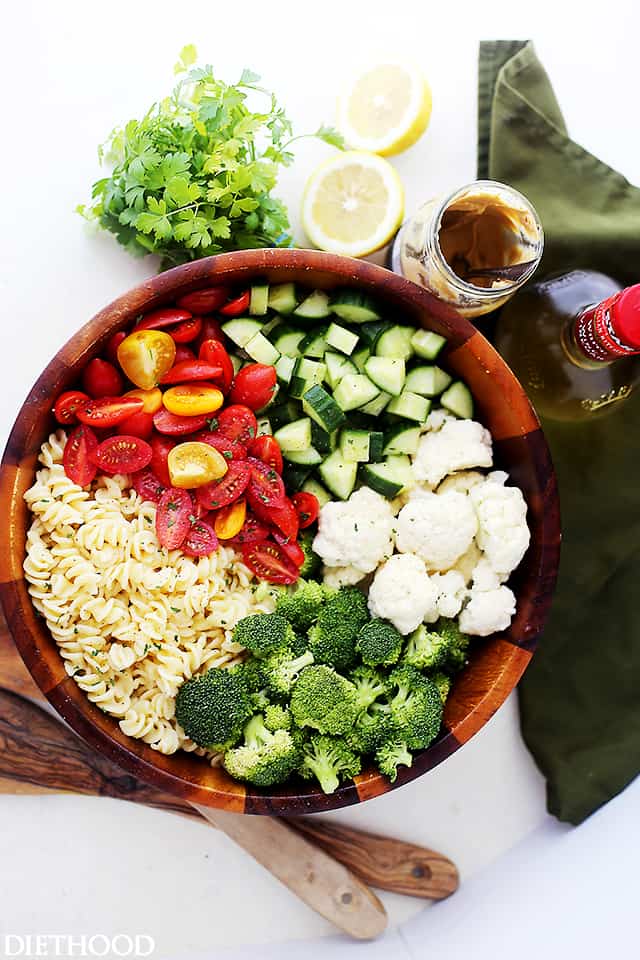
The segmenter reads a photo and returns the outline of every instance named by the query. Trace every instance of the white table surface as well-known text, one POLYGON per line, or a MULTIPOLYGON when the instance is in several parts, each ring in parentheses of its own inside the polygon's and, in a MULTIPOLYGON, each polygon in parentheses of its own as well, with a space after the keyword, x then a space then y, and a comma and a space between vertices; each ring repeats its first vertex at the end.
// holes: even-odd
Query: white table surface
MULTIPOLYGON (((5 437, 26 391, 55 350, 102 305, 155 270, 154 262, 129 258, 108 235, 94 235, 73 212, 99 174, 95 148, 114 125, 139 114, 172 86, 172 66, 182 45, 192 41, 226 80, 250 65, 279 94, 300 133, 331 121, 342 75, 357 62, 374 62, 393 53, 420 61, 433 86, 434 108, 430 129, 417 146, 394 161, 406 185, 408 212, 424 199, 475 178, 477 42, 482 37, 532 37, 551 76, 573 137, 632 179, 640 183, 640 137, 637 121, 637 38, 640 16, 633 1, 614 0, 590 12, 586 4, 539 2, 533 6, 491 2, 436 5, 415 0, 403 4, 326 0, 320 4, 245 1, 224 5, 211 0, 92 3, 21 0, 3 9, 0 55, 4 115, 0 170, 2 188, 0 256, 0 356, 4 361, 0 429, 5 437)), ((68 797, 0 798, 1 933, 149 933, 156 941, 155 958, 215 953, 235 946, 328 937, 332 930, 217 832, 179 818, 115 801, 68 797)), ((520 738, 514 696, 471 742, 432 773, 394 793, 333 815, 336 820, 433 846, 453 857, 473 895, 473 878, 531 834, 528 849, 538 849, 533 831, 542 826, 548 847, 565 834, 545 814, 544 784, 520 738)), ((306 141, 300 145, 294 167, 283 174, 279 193, 288 203, 300 240, 297 213, 302 186, 310 170, 331 148, 306 141)), ((393 929, 424 908, 418 901, 383 894, 393 929)), ((447 915, 459 935, 469 910, 469 894, 449 902, 447 915)), ((393 932, 385 950, 369 949, 370 956, 397 956, 393 932)), ((518 950, 522 959, 538 954, 524 937, 518 950)), ((333 940, 327 940, 323 956, 343 956, 333 940)), ((585 937, 580 954, 590 959, 594 940, 585 937)), ((577 856, 575 877, 585 866, 577 856)))

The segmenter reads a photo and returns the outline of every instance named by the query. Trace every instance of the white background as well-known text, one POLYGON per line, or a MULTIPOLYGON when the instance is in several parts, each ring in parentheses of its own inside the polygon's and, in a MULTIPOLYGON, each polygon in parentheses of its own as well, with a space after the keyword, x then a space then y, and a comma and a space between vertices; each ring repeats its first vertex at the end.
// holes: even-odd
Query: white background
MULTIPOLYGON (((53 352, 101 306, 155 270, 153 260, 133 260, 108 236, 94 235, 73 212, 99 174, 95 149, 113 126, 139 114, 171 87, 173 62, 184 43, 196 42, 203 61, 212 62, 223 78, 233 81, 245 65, 263 75, 265 85, 277 91, 300 133, 332 120, 343 75, 358 63, 375 62, 386 56, 406 56, 420 63, 433 86, 434 108, 430 129, 417 146, 394 161, 406 185, 409 212, 428 197, 475 178, 477 44, 480 38, 532 38, 551 76, 573 137, 635 182, 640 182, 637 40, 640 18, 633 0, 594 5, 579 3, 435 3, 422 0, 388 3, 325 0, 321 3, 194 0, 182 3, 111 0, 107 3, 18 0, 3 7, 0 43, 2 118, 0 149, 0 304, 0 356, 3 360, 1 430, 6 435, 25 393, 53 352)), ((0 797, 1 933, 151 933, 157 942, 156 958, 209 951, 214 957, 218 948, 329 935, 330 929, 213 829, 108 799, 0 797)), ((334 815, 336 820, 440 848, 458 863, 464 883, 545 822, 544 785, 519 737, 514 697, 474 740, 434 772, 390 795, 334 815)), ((282 176, 280 191, 296 224, 301 187, 313 166, 331 150, 323 144, 302 143, 294 167, 282 176)), ((393 925, 423 908, 419 902, 383 894, 393 925)), ((463 928, 466 914, 463 897, 447 905, 452 925, 463 928)), ((583 957, 595 956, 592 938, 579 945, 583 957)), ((531 956, 523 939, 520 957, 531 956)))

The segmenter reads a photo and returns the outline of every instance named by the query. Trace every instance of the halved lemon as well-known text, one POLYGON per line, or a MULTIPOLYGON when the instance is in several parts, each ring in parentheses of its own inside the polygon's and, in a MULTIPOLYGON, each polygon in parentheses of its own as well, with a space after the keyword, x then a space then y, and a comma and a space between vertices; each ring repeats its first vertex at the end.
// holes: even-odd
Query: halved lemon
POLYGON ((382 155, 397 154, 414 144, 427 128, 431 116, 432 100, 430 87, 419 68, 394 62, 373 67, 358 75, 338 104, 338 126, 349 146, 355 149, 370 151, 382 155))
POLYGON ((355 257, 364 256, 378 249, 388 242, 401 224, 404 212, 404 190, 397 172, 387 161, 373 154, 356 151, 347 151, 333 155, 313 172, 306 185, 302 205, 302 222, 307 235, 314 246, 326 251, 355 257))

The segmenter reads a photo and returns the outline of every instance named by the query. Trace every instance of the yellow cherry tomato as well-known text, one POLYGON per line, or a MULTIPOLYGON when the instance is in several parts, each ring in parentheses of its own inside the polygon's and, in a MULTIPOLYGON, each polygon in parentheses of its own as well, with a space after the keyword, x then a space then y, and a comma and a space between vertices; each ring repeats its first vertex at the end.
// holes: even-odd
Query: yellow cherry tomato
POLYGON ((117 356, 121 367, 125 374, 139 389, 150 390, 156 387, 160 379, 174 364, 176 349, 175 340, 168 334, 158 330, 142 330, 133 332, 122 341, 117 349, 117 356))
POLYGON ((169 453, 167 463, 172 485, 176 487, 190 489, 205 485, 224 476, 228 469, 228 462, 219 451, 205 443, 193 441, 178 444, 169 453))
POLYGON ((135 389, 127 392, 125 395, 143 400, 143 407, 141 411, 152 415, 162 408, 162 391, 157 387, 148 390, 140 389, 135 389))
POLYGON ((219 539, 225 540, 236 536, 243 527, 246 517, 246 503, 244 499, 240 499, 235 502, 218 510, 215 516, 214 526, 215 532, 219 539))
POLYGON ((166 409, 173 414, 183 416, 190 416, 214 413, 222 406, 224 399, 222 392, 208 383, 190 383, 171 387, 163 393, 163 402, 166 409))

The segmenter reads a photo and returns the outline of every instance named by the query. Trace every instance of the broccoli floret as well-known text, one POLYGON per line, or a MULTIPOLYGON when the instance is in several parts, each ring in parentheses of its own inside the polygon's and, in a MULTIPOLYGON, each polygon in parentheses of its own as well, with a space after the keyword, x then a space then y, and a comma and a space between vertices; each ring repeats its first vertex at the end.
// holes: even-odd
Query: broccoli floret
POLYGON ((315 535, 309 528, 299 532, 298 543, 306 557, 299 571, 301 578, 311 578, 319 573, 322 565, 322 559, 313 551, 312 546, 315 535))
POLYGON ((386 621, 379 619, 374 619, 361 628, 359 633, 356 646, 363 662, 369 665, 392 665, 398 661, 403 646, 404 638, 394 626, 386 621))
POLYGON ((442 672, 435 673, 431 679, 438 689, 443 703, 444 704, 450 692, 452 682, 450 677, 446 674, 442 672))
POLYGON ((338 788, 340 779, 348 779, 357 775, 361 769, 361 762, 359 756, 351 750, 345 741, 328 736, 315 734, 311 736, 309 740, 303 745, 303 759, 298 772, 306 779, 317 778, 324 793, 329 794, 334 792, 338 788))
POLYGON ((308 630, 316 620, 325 599, 322 586, 314 581, 298 581, 297 588, 282 595, 278 600, 276 606, 277 613, 284 617, 297 630, 304 631, 308 630))
POLYGON ((395 734, 395 730, 390 714, 375 710, 365 710, 358 715, 354 724, 345 735, 348 742, 353 751, 361 755, 373 754, 376 748, 395 734))
POLYGON ((290 730, 292 723, 291 715, 288 709, 278 704, 269 704, 264 710, 264 722, 267 729, 273 732, 280 730, 290 730))
POLYGON ((313 652, 308 651, 296 658, 290 649, 280 651, 274 652, 264 659, 264 675, 267 688, 274 693, 281 696, 288 696, 299 673, 314 662, 313 652))
POLYGON ((389 741, 384 743, 376 750, 375 757, 376 763, 381 773, 385 775, 394 783, 397 776, 397 769, 401 764, 409 768, 412 764, 413 758, 407 747, 406 743, 402 741, 389 741))
POLYGON ((356 688, 357 708, 359 712, 366 710, 373 704, 376 699, 384 695, 388 690, 388 686, 385 677, 379 672, 366 665, 355 668, 350 674, 349 678, 356 688))
POLYGON ((245 684, 250 693, 256 693, 265 687, 261 661, 253 656, 249 656, 247 660, 242 663, 230 668, 229 672, 239 677, 245 684))
POLYGON ((389 677, 389 682, 397 691, 385 704, 375 703, 372 711, 388 712, 396 730, 398 739, 404 740, 410 749, 418 749, 428 746, 437 735, 441 724, 443 708, 442 700, 437 686, 414 667, 409 665, 403 665, 393 670, 389 677))
POLYGON ((294 686, 290 704, 291 712, 295 723, 300 727, 311 727, 322 733, 337 734, 345 733, 352 726, 357 714, 356 690, 353 684, 326 665, 305 667, 294 686))
POLYGON ((294 638, 294 634, 290 625, 283 617, 276 613, 269 614, 255 614, 244 618, 238 622, 233 633, 233 640, 247 649, 256 656, 263 657, 274 651, 287 648, 294 638))
POLYGON ((424 625, 420 625, 408 638, 407 647, 403 658, 404 662, 419 669, 436 668, 440 667, 446 662, 451 644, 450 637, 438 631, 427 629, 424 625))
POLYGON ((176 719, 188 737, 198 745, 213 750, 223 750, 238 741, 244 724, 252 712, 249 694, 243 678, 235 671, 218 668, 212 668, 202 675, 194 677, 184 682, 178 691, 175 703, 176 719))
POLYGON ((290 649, 294 656, 298 657, 305 653, 309 650, 309 642, 306 633, 304 634, 295 634, 295 638, 290 645, 290 649))
POLYGON ((461 632, 456 621, 444 618, 440 618, 436 625, 438 632, 447 638, 449 642, 446 661, 444 665, 444 669, 452 673, 457 672, 463 668, 468 661, 468 650, 470 641, 468 635, 461 632))
POLYGON ((290 733, 282 728, 273 732, 268 729, 262 715, 258 714, 251 718, 244 728, 244 740, 243 744, 225 753, 223 764, 228 773, 236 779, 246 781, 259 786, 268 786, 285 781, 300 763, 300 751, 290 733))
POLYGON ((342 671, 352 666, 356 659, 356 641, 361 628, 369 621, 366 598, 360 591, 353 587, 340 588, 321 608, 316 624, 308 631, 309 644, 317 663, 323 663, 342 671))

